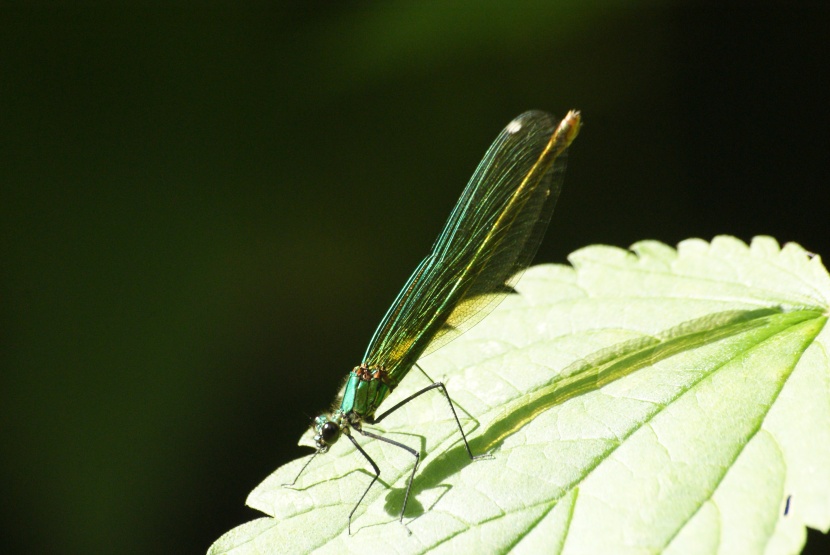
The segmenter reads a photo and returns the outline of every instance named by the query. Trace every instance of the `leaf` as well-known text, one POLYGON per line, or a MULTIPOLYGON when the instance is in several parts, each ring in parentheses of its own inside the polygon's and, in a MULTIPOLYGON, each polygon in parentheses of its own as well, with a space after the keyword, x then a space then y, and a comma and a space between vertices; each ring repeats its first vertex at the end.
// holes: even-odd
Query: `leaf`
MULTIPOLYGON (((281 485, 292 481, 307 457, 282 466, 251 493, 246 504, 269 515, 225 533, 210 549, 211 554, 330 552, 387 553, 457 552, 578 553, 792 553, 802 549, 807 525, 827 532, 830 527, 830 377, 828 373, 826 320, 830 280, 819 258, 790 243, 782 248, 770 237, 755 237, 750 246, 725 235, 708 243, 695 239, 682 242, 677 250, 652 240, 638 243, 629 250, 593 245, 569 256, 572 267, 548 265, 529 269, 512 295, 479 325, 420 363, 428 375, 445 382, 476 454, 491 451, 493 459, 470 462, 443 396, 429 393, 411 402, 377 426, 380 433, 423 451, 403 525, 397 519, 413 458, 401 449, 356 436, 381 469, 381 478, 356 511, 350 537, 346 518, 371 479, 371 468, 346 440, 312 462, 291 490, 281 485)), ((387 407, 430 382, 415 369, 386 402, 387 407)), ((310 445, 310 432, 300 442, 310 445)))

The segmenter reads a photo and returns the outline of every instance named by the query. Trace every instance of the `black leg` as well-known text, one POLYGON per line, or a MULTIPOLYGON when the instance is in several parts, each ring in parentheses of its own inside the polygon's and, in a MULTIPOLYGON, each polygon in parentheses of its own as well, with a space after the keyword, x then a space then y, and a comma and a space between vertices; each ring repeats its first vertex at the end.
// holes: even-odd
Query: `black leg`
MULTIPOLYGON (((346 437, 352 442, 355 447, 368 461, 371 465, 375 473, 375 475, 369 485, 364 492, 350 513, 348 519, 348 533, 351 535, 350 527, 352 518, 357 509, 373 485, 378 479, 380 474, 380 470, 378 466, 374 461, 351 435, 347 433, 346 437)), ((402 446, 406 449, 412 451, 408 447, 402 446)), ((365 432, 360 432, 365 435, 365 432)))
POLYGON ((440 389, 443 393, 448 402, 450 408, 460 433, 464 442, 465 447, 471 460, 475 460, 488 457, 488 455, 473 455, 469 446, 466 436, 458 418, 452 402, 449 396, 445 386, 442 382, 436 382, 428 386, 409 396, 375 418, 364 420, 370 424, 374 424, 378 423, 386 417, 412 400, 429 391, 436 389, 440 389))
POLYGON ((296 482, 300 476, 306 469, 312 461, 319 453, 319 451, 315 451, 309 459, 303 466, 292 482, 287 484, 282 484, 283 487, 293 487, 296 482))
MULTIPOLYGON (((370 432, 359 429, 357 430, 363 435, 393 445, 405 450, 414 456, 415 460, 410 477, 408 481, 404 499, 401 510, 400 517, 400 522, 402 523, 412 484, 420 459, 420 453, 408 446, 398 442, 370 432)), ((376 475, 369 487, 370 489, 379 476, 379 471, 373 460, 359 447, 358 448, 363 454, 368 459, 375 469, 378 475, 376 475)), ((358 503, 358 506, 368 492, 368 487, 358 503)), ((349 436, 353 443, 357 446, 356 441, 349 436)), ((357 509, 357 505, 352 513, 357 509)))

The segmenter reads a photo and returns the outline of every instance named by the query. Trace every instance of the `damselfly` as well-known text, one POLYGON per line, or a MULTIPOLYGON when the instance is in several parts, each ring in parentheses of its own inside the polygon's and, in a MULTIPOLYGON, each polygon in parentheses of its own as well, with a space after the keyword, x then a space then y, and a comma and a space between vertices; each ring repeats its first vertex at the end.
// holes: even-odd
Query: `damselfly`
MULTIPOLYGON (((325 453, 342 436, 347 437, 373 468, 375 475, 349 515, 349 533, 352 516, 380 475, 380 468, 356 440, 351 431, 399 447, 412 455, 414 460, 400 514, 402 521, 420 456, 419 451, 404 444, 364 429, 363 424, 375 424, 423 393, 438 389, 446 397, 469 456, 475 459, 444 383, 436 382, 409 396, 376 416, 376 411, 420 358, 438 349, 480 321, 510 292, 535 254, 547 227, 561 188, 567 149, 578 133, 581 123, 580 112, 570 111, 560 123, 545 112, 529 111, 519 116, 507 125, 487 152, 467 185, 430 253, 418 266, 389 309, 372 337, 361 363, 349 373, 342 398, 330 414, 318 416, 314 421, 316 454, 325 453)), ((294 484, 311 461, 313 456, 299 472, 294 484)))

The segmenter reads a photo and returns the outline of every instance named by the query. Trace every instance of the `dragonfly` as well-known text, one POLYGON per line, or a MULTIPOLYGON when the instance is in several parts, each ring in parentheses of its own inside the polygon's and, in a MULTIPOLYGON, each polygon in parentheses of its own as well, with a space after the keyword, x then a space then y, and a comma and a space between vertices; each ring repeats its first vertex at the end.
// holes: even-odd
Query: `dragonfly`
POLYGON ((470 459, 474 460, 488 455, 473 455, 445 384, 438 381, 416 392, 376 416, 379 407, 421 358, 435 351, 482 320, 509 294, 536 253, 548 225, 562 185, 568 147, 576 137, 581 125, 581 113, 572 110, 560 121, 543 111, 528 111, 518 116, 505 127, 488 150, 472 176, 429 254, 417 267, 386 313, 370 341, 361 363, 348 374, 344 390, 330 413, 317 416, 313 422, 315 451, 288 487, 293 486, 317 454, 326 452, 344 435, 371 465, 375 475, 347 518, 349 535, 353 516, 380 475, 380 468, 355 438, 353 431, 365 437, 393 445, 411 454, 414 459, 400 513, 401 524, 421 455, 415 448, 363 428, 364 424, 375 425, 414 399, 430 391, 440 391, 447 400, 470 459))

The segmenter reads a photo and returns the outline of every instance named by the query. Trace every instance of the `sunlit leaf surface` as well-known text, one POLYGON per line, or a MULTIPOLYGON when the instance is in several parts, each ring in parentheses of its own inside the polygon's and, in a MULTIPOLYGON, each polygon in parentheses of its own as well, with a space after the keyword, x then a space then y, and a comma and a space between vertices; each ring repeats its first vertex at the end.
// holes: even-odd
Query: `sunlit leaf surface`
MULTIPOLYGON (((396 520, 412 459, 405 451, 374 441, 362 443, 381 469, 382 484, 372 489, 356 514, 349 537, 346 518, 371 478, 371 469, 347 441, 315 459, 293 489, 285 488, 306 460, 296 460, 278 469, 251 493, 246 503, 268 515, 230 531, 212 546, 209 553, 420 553, 428 551, 452 553, 793 553, 803 546, 806 525, 825 531, 830 527, 830 391, 825 328, 830 282, 821 261, 793 243, 782 248, 770 237, 758 237, 748 246, 730 236, 711 241, 687 240, 675 249, 653 241, 637 242, 630 251, 604 246, 587 247, 570 255, 570 266, 537 266, 527 271, 513 294, 480 324, 420 363, 432 378, 443 380, 462 413, 474 452, 492 452, 493 459, 469 462, 444 399, 438 393, 422 396, 385 420, 379 432, 424 451, 403 525, 396 520)), ((414 370, 386 402, 389 406, 430 382, 414 370)), ((310 445, 309 432, 300 441, 310 445)))

